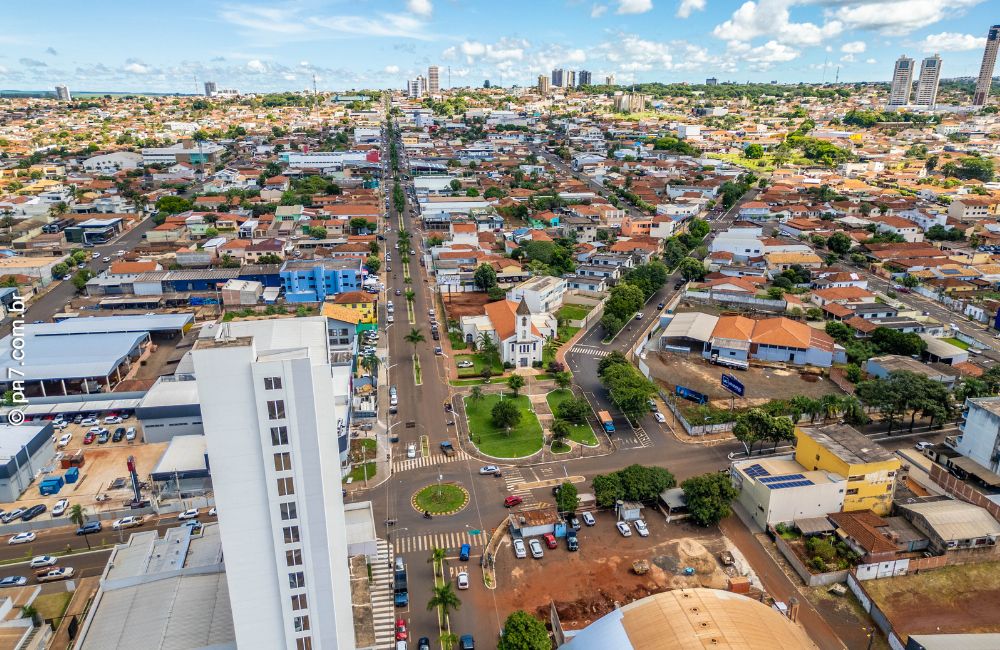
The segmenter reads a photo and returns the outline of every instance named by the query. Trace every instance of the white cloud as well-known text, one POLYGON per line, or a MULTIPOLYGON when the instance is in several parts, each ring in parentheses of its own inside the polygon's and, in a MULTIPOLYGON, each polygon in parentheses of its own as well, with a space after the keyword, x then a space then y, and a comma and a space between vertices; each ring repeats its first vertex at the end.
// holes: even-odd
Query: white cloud
POLYGON ((840 58, 840 61, 844 63, 852 63, 856 60, 854 54, 846 54, 840 58))
POLYGON ((600 4, 593 4, 590 14, 591 18, 597 18, 605 14, 608 8, 606 5, 600 4))
POLYGON ((617 14, 638 14, 645 13, 653 9, 652 0, 617 0, 618 4, 617 14))
POLYGON ((299 62, 299 66, 304 67, 309 67, 310 65, 309 61, 305 60, 303 60, 299 62))
POLYGON ((526 49, 530 46, 526 40, 502 38, 494 44, 486 44, 476 41, 464 41, 460 44, 458 49, 461 54, 465 56, 467 61, 471 64, 477 59, 484 58, 494 62, 518 60, 524 60, 526 49))
POLYGON ((150 67, 137 61, 133 61, 124 66, 124 71, 134 74, 147 74, 151 71, 150 67))
POLYGON ((848 54, 857 54, 864 53, 867 47, 865 41, 853 41, 842 44, 841 48, 841 52, 848 54))
POLYGON ((693 11, 704 11, 706 4, 706 0, 682 0, 676 12, 677 17, 684 18, 688 18, 693 11))
POLYGON ((833 16, 850 28, 874 30, 886 35, 895 36, 905 35, 943 20, 953 18, 967 8, 980 4, 983 0, 850 0, 833 12, 833 16))
POLYGON ((307 31, 307 27, 296 16, 296 9, 284 7, 263 7, 248 5, 227 6, 219 15, 228 22, 257 31, 286 35, 301 34, 307 31))
POLYGON ((868 58, 870 59, 866 59, 865 63, 871 65, 878 63, 877 62, 877 60, 873 58, 868 58))
POLYGON ((407 9, 411 12, 421 16, 429 16, 433 13, 433 8, 431 0, 407 0, 407 9))
POLYGON ((777 43, 799 46, 814 46, 829 38, 835 37, 843 31, 843 25, 837 21, 830 21, 820 26, 810 22, 796 23, 791 22, 789 9, 793 0, 760 0, 756 2, 748 0, 733 13, 730 19, 716 26, 713 31, 713 36, 732 43, 749 43, 759 37, 768 37, 777 43))
POLYGON ((246 65, 247 69, 253 72, 258 73, 262 73, 267 72, 267 65, 258 59, 253 59, 248 61, 246 65))
POLYGON ((748 49, 741 54, 742 59, 756 68, 761 70, 765 70, 769 68, 775 63, 781 63, 793 60, 799 56, 800 52, 784 44, 771 40, 758 47, 748 49))
POLYGON ((582 49, 577 48, 566 52, 564 58, 567 63, 583 63, 586 59, 586 52, 582 49))
POLYGON ((928 52, 957 51, 977 50, 985 48, 986 40, 984 37, 978 37, 973 35, 950 32, 942 32, 942 33, 927 35, 921 43, 921 49, 928 52))
POLYGON ((284 73, 283 75, 282 73, 282 78, 287 81, 293 81, 297 79, 296 75, 292 73, 284 73))
POLYGON ((691 70, 698 69, 710 62, 710 57, 707 49, 684 41, 661 42, 648 40, 635 35, 621 35, 615 41, 602 44, 600 48, 606 52, 605 56, 619 70, 625 72, 638 72, 656 70, 691 70))
POLYGON ((412 16, 400 14, 382 13, 375 18, 356 16, 338 16, 316 17, 308 19, 311 24, 329 31, 353 35, 383 37, 394 37, 409 38, 419 40, 436 40, 437 36, 427 31, 425 22, 412 16))
POLYGON ((384 68, 384 72, 388 74, 392 74, 393 75, 399 73, 400 69, 399 66, 393 65, 389 65, 384 68))

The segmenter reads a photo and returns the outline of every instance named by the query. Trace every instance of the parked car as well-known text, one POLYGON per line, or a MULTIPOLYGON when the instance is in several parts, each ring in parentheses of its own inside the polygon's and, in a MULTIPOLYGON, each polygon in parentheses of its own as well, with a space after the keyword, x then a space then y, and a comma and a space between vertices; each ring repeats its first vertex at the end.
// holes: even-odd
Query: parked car
POLYGON ((56 567, 49 569, 40 571, 36 573, 36 579, 38 583, 52 582, 72 578, 75 572, 74 567, 56 567))
POLYGON ((185 520, 194 519, 198 517, 199 513, 198 509, 188 509, 178 514, 177 519, 180 520, 185 520))
POLYGON ((66 498, 62 498, 57 501, 53 507, 52 512, 52 516, 60 516, 65 513, 69 506, 69 500, 66 498))
POLYGON ((124 529, 141 526, 143 522, 143 516, 126 516, 113 522, 112 527, 115 530, 124 529))
POLYGON ((581 517, 584 523, 588 526, 594 526, 596 523, 594 516, 588 511, 581 513, 581 517))
POLYGON ((98 419, 91 417, 85 417, 78 423, 83 426, 94 426, 99 424, 98 419))
POLYGON ((519 559, 523 559, 527 557, 525 545, 524 540, 519 538, 513 540, 513 544, 512 544, 515 555, 515 557, 519 559))
POLYGON ((581 529, 580 521, 575 515, 571 515, 567 518, 567 522, 573 531, 577 531, 581 529))
POLYGON ((535 537, 529 541, 529 545, 531 552, 533 558, 538 559, 542 558, 544 554, 541 543, 535 537))
POLYGON ((58 561, 57 557, 46 555, 34 557, 29 563, 29 567, 34 569, 39 568, 47 567, 55 565, 58 561))
POLYGON ((43 504, 37 504, 27 509, 21 516, 22 521, 29 521, 33 519, 47 510, 47 506, 43 504))
POLYGON ((633 524, 637 532, 641 537, 645 537, 649 536, 649 531, 647 526, 643 519, 638 519, 633 522, 633 524))
POLYGON ((77 529, 76 534, 78 536, 88 534, 93 534, 102 531, 102 525, 100 521, 92 521, 90 522, 86 522, 84 525, 77 529))
POLYGON ((460 650, 475 650, 474 640, 473 636, 469 634, 461 636, 459 646, 460 650))
POLYGON ((653 414, 654 419, 659 423, 665 423, 666 421, 664 414, 658 411, 654 411, 653 414))
POLYGON ((16 587, 23 586, 27 584, 27 578, 23 576, 8 576, 0 580, 0 588, 11 587, 16 587))
POLYGON ((631 529, 625 521, 619 521, 616 523, 616 527, 623 537, 628 537, 632 535, 631 529))
POLYGON ((25 512, 25 508, 17 508, 5 513, 0 519, 4 523, 9 523, 15 519, 19 519, 21 515, 25 512))
POLYGON ((410 443, 407 447, 406 455, 408 459, 416 458, 416 448, 414 443, 410 443))
POLYGON ((123 418, 118 415, 109 415, 104 418, 104 424, 120 424, 123 422, 123 418))
POLYGON ((405 619, 400 618, 396 622, 395 630, 396 640, 399 641, 403 641, 407 640, 408 636, 408 632, 405 619))
POLYGON ((65 433, 58 439, 57 446, 61 448, 65 447, 69 444, 72 439, 73 435, 72 433, 65 433))
POLYGON ((473 365, 475 364, 471 361, 467 360, 463 360, 456 363, 457 367, 462 368, 467 368, 475 366, 473 365))
POLYGON ((106 444, 110 439, 110 433, 105 430, 100 433, 97 438, 98 444, 106 444))
POLYGON ((124 437, 126 433, 125 427, 118 427, 114 432, 111 440, 116 443, 121 441, 124 437))
POLYGON ((923 451, 934 446, 933 443, 926 441, 920 441, 915 444, 915 449, 919 451, 923 451))
POLYGON ((430 650, 430 642, 428 637, 421 637, 418 642, 417 650, 430 650))
POLYGON ((457 575, 457 585, 458 589, 463 590, 469 588, 469 578, 468 573, 463 571, 457 575))
POLYGON ((8 541, 8 545, 15 545, 33 542, 36 538, 36 534, 30 531, 19 533, 11 537, 8 541))
POLYGON ((208 512, 208 516, 215 517, 217 517, 217 507, 213 506, 208 512))
POLYGON ((523 503, 523 498, 518 495, 510 495, 505 498, 504 502, 504 506, 508 508, 513 507, 519 505, 523 503))
POLYGON ((84 436, 83 440, 83 444, 88 445, 92 444, 96 438, 96 434, 92 432, 88 431, 84 436))
POLYGON ((557 548, 557 542, 554 535, 551 533, 545 533, 543 536, 544 542, 545 540, 546 545, 549 549, 553 549, 557 548))
POLYGON ((479 473, 482 475, 486 475, 493 474, 498 471, 499 471, 499 467, 495 465, 487 465, 480 468, 479 473))
POLYGON ((568 551, 574 552, 579 550, 579 544, 578 539, 575 533, 571 532, 566 536, 567 547, 568 551))
POLYGON ((52 423, 53 428, 60 430, 64 429, 69 426, 69 423, 63 420, 54 420, 52 423))

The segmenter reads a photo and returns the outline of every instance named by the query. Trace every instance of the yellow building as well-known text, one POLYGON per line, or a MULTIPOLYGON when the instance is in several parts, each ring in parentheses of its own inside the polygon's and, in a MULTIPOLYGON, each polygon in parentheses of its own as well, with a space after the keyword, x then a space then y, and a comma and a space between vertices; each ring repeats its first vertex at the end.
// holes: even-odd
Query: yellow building
POLYGON ((843 511, 871 510, 880 515, 887 515, 891 508, 896 475, 902 465, 900 459, 850 426, 841 424, 835 424, 820 427, 796 428, 796 461, 808 470, 823 470, 847 477, 847 483, 843 511))
POLYGON ((353 310, 360 316, 360 323, 373 324, 377 323, 377 304, 378 300, 377 295, 361 291, 354 291, 336 295, 333 299, 328 301, 333 304, 353 310))

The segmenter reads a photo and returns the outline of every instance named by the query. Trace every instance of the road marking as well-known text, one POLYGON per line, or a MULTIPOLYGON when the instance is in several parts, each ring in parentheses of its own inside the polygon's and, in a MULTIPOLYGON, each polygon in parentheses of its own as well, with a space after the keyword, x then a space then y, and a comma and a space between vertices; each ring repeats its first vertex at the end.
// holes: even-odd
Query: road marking
POLYGON ((422 457, 398 461, 393 464, 393 472, 399 472, 463 460, 467 459, 468 455, 463 451, 457 450, 453 456, 447 456, 440 453, 422 457))
POLYGON ((382 649, 392 649, 395 645, 395 623, 396 611, 393 598, 393 550, 385 540, 377 539, 376 543, 377 553, 376 560, 372 565, 372 581, 371 594, 373 623, 376 647, 382 649))
POLYGON ((394 547, 397 554, 424 552, 430 552, 435 548, 442 548, 449 552, 458 553, 462 544, 468 544, 472 547, 483 546, 486 538, 482 534, 474 536, 465 531, 460 532, 432 533, 414 536, 397 537, 394 541, 394 547))
POLYGON ((577 345, 570 349, 570 352, 597 357, 606 357, 610 352, 606 349, 577 345))

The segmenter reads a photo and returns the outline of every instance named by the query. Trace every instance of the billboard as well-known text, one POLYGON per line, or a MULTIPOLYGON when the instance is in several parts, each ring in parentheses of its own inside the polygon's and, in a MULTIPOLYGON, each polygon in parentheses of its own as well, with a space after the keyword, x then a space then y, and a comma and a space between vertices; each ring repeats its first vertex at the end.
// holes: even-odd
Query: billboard
POLYGON ((675 395, 694 402, 701 404, 707 403, 708 399, 706 395, 683 386, 679 385, 675 387, 675 395))
POLYGON ((744 385, 734 376, 727 374, 721 374, 721 383, 722 387, 740 397, 744 397, 745 391, 744 385))

